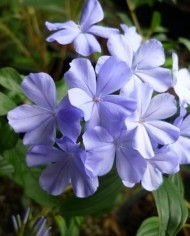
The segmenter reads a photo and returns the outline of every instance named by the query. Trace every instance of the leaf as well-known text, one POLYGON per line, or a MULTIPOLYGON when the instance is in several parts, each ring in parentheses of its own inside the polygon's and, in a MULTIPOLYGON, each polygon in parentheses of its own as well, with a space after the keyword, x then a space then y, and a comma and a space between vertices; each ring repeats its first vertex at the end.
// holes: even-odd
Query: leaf
POLYGON ((11 91, 15 91, 17 93, 22 93, 22 91, 20 87, 20 83, 22 82, 22 78, 18 73, 17 71, 12 68, 7 67, 5 68, 0 69, 0 85, 7 89, 11 91))
POLYGON ((159 218, 157 217, 151 217, 147 219, 143 221, 143 222, 137 232, 136 236, 158 236, 159 232, 159 218))
POLYGON ((109 211, 114 205, 119 192, 123 189, 123 185, 121 181, 115 172, 114 170, 107 175, 101 178, 100 179, 100 186, 98 191, 93 195, 87 198, 83 198, 83 199, 73 196, 63 202, 61 209, 63 215, 66 216, 82 216, 87 215, 98 214, 109 211))
POLYGON ((182 37, 179 38, 179 43, 183 44, 190 52, 190 40, 182 37))
POLYGON ((8 175, 12 173, 13 173, 14 169, 12 165, 8 163, 8 161, 2 156, 0 156, 0 175, 8 175))
POLYGON ((16 104, 6 95, 0 92, 0 116, 7 114, 7 112, 16 107, 16 104))
POLYGON ((5 150, 13 148, 16 144, 18 140, 18 134, 16 134, 13 130, 7 123, 4 119, 1 118, 0 121, 0 134, 2 134, 4 135, 1 135, 0 142, 0 153, 1 153, 5 150))
POLYGON ((188 210, 186 206, 183 194, 183 190, 182 181, 179 180, 179 175, 174 175, 170 177, 165 179, 164 183, 157 191, 153 192, 158 212, 160 222, 159 229, 159 236, 165 236, 170 235, 175 236, 179 232, 186 221, 188 216, 188 210))
POLYGON ((55 84, 56 84, 57 98, 58 102, 60 102, 66 94, 68 89, 67 85, 64 81, 63 78, 62 80, 56 81, 55 84))
POLYGON ((160 26, 161 22, 161 14, 159 12, 155 11, 153 14, 151 22, 151 27, 150 27, 152 32, 155 32, 158 27, 160 26))

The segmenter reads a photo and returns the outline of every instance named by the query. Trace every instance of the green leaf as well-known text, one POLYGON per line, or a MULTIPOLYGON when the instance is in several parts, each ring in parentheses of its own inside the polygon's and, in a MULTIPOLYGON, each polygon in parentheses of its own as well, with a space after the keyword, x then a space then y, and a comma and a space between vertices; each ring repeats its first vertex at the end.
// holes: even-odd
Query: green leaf
POLYGON ((64 81, 63 78, 62 80, 56 81, 55 84, 56 84, 57 98, 58 102, 60 102, 62 98, 66 95, 68 89, 67 85, 64 81))
POLYGON ((62 205, 61 210, 64 216, 80 216, 96 214, 101 214, 101 213, 109 211, 114 205, 119 192, 123 189, 123 185, 120 179, 117 174, 113 171, 107 175, 101 178, 100 179, 100 186, 98 191, 93 195, 87 198, 83 198, 83 199, 73 196, 68 199, 65 200, 62 205))
POLYGON ((182 181, 179 180, 180 177, 177 175, 175 175, 165 179, 164 183, 158 190, 153 193, 155 200, 158 212, 160 222, 159 229, 159 236, 171 236, 169 235, 175 236, 179 232, 186 221, 188 216, 188 210, 184 200, 183 191, 182 181))
POLYGON ((76 236, 80 235, 80 226, 83 221, 84 220, 82 220, 78 217, 74 217, 69 220, 69 222, 66 222, 66 221, 62 216, 58 215, 59 216, 55 216, 55 220, 59 228, 59 230, 61 234, 61 236, 76 236))
POLYGON ((6 95, 0 92, 0 116, 7 114, 7 112, 16 107, 16 104, 6 95))
POLYGON ((12 165, 8 163, 8 161, 2 156, 0 156, 0 175, 11 175, 9 174, 13 173, 14 169, 12 165))
POLYGON ((0 153, 1 153, 5 150, 13 148, 16 144, 18 140, 18 134, 16 134, 13 130, 1 116, 0 123, 0 134, 2 134, 4 135, 1 135, 0 142, 0 153))
POLYGON ((7 67, 5 68, 0 69, 0 85, 7 89, 11 91, 13 91, 17 93, 23 93, 20 87, 20 83, 22 82, 22 78, 18 73, 17 71, 12 68, 7 67))
POLYGON ((150 218, 149 218, 143 221, 143 222, 137 232, 137 235, 135 236, 158 236, 159 234, 159 218, 157 217, 152 217, 150 218))
POLYGON ((153 14, 151 22, 151 27, 150 27, 152 32, 155 32, 160 25, 161 23, 161 14, 159 12, 155 11, 153 14))
POLYGON ((182 37, 179 38, 179 43, 183 44, 190 52, 190 40, 182 37))

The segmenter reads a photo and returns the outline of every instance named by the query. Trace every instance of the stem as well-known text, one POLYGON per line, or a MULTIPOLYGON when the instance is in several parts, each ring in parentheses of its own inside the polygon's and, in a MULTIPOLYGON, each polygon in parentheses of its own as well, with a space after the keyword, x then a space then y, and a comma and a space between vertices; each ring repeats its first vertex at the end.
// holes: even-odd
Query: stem
POLYGON ((186 201, 187 208, 190 209, 190 203, 186 201))
POLYGON ((126 0, 126 2, 128 6, 130 13, 132 19, 135 26, 140 34, 143 35, 142 32, 141 27, 136 14, 135 11, 135 7, 134 3, 130 0, 126 0))
POLYGON ((184 224, 183 227, 190 228, 190 224, 184 224))

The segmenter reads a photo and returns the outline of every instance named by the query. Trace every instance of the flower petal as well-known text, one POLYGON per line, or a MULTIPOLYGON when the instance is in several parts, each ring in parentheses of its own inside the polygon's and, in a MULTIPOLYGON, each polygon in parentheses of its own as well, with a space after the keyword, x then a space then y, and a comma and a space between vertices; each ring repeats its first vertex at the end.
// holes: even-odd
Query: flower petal
POLYGON ((35 166, 47 164, 54 162, 58 162, 64 160, 61 158, 64 158, 64 153, 61 151, 50 146, 46 145, 35 145, 37 146, 32 146, 27 153, 27 156, 26 161, 28 166, 35 166))
POLYGON ((88 130, 84 133, 83 138, 84 145, 87 152, 87 157, 85 163, 86 168, 90 170, 93 174, 95 176, 100 176, 104 175, 110 171, 113 165, 114 160, 115 156, 115 147, 113 141, 114 141, 112 137, 103 127, 97 126, 94 129, 88 130))
POLYGON ((116 109, 119 113, 119 109, 123 111, 123 112, 127 114, 131 114, 131 112, 134 112, 136 108, 136 101, 132 98, 128 98, 124 96, 118 95, 107 95, 103 97, 104 108, 105 107, 111 111, 111 109, 113 113, 114 111, 116 109), (114 105, 115 107, 116 108, 114 110, 114 105))
POLYGON ((92 65, 89 59, 79 58, 78 59, 74 59, 70 64, 71 67, 68 72, 65 73, 64 77, 67 83, 70 88, 79 88, 83 90, 90 96, 94 96, 96 93, 96 77, 93 66, 92 65))
POLYGON ((100 4, 97 0, 86 0, 85 5, 84 3, 83 9, 81 14, 80 23, 81 26, 84 31, 88 30, 89 27, 96 23, 101 21, 104 17, 104 14, 102 8, 100 4))
POLYGON ((142 179, 141 183, 144 189, 146 189, 148 191, 153 191, 159 188, 160 184, 161 185, 163 181, 162 173, 159 170, 155 168, 149 163, 147 163, 147 167, 142 179))
POLYGON ((154 155, 154 153, 151 141, 145 128, 143 125, 139 124, 133 132, 134 132, 133 135, 132 146, 135 150, 139 151, 139 152, 143 157, 148 159, 153 157, 154 155))
POLYGON ((74 47, 76 52, 83 56, 88 56, 92 54, 93 53, 97 52, 101 52, 101 48, 99 43, 96 38, 92 35, 87 33, 80 33, 76 38, 74 41, 74 47))
POLYGON ((59 110, 57 116, 58 125, 60 129, 60 130, 63 134, 71 139, 71 140, 76 141, 76 140, 80 134, 81 131, 81 127, 80 122, 83 116, 83 113, 78 109, 72 106, 69 101, 68 97, 65 97, 59 105, 59 110))
POLYGON ((126 63, 122 62, 115 57, 110 57, 103 65, 100 70, 98 75, 97 84, 97 95, 106 95, 116 91, 122 88, 130 78, 131 76, 131 72, 129 68, 126 63))
POLYGON ((119 30, 115 28, 102 26, 94 25, 88 30, 88 33, 90 33, 98 36, 104 38, 108 38, 112 35, 115 34, 119 34, 119 30))
POLYGON ((144 123, 146 129, 150 137, 154 140, 160 144, 164 145, 174 143, 179 137, 179 128, 169 123, 162 121, 157 121, 153 120, 155 121, 151 121, 144 123))
POLYGON ((66 45, 72 43, 76 37, 80 34, 80 30, 76 28, 66 28, 68 29, 59 30, 59 31, 54 33, 47 38, 46 40, 47 42, 51 42, 55 41, 59 43, 59 44, 66 45))
POLYGON ((46 21, 45 24, 48 30, 53 31, 59 30, 62 29, 71 29, 78 28, 78 27, 75 22, 70 20, 71 21, 69 21, 62 23, 53 23, 46 21))
POLYGON ((8 115, 9 124, 12 126, 15 131, 15 132, 22 133, 28 132, 38 127, 42 124, 47 120, 49 120, 52 116, 52 114, 47 110, 42 108, 35 105, 30 105, 26 104, 17 107, 9 112, 8 115))
POLYGON ((144 173, 146 167, 146 163, 144 159, 139 155, 139 153, 131 148, 124 147, 117 150, 116 155, 116 165, 118 173, 122 181, 126 181, 134 184, 140 182, 141 179, 144 173))
POLYGON ((27 76, 25 78, 22 83, 22 88, 27 96, 29 98, 35 103, 38 105, 48 109, 52 110, 55 108, 56 104, 56 92, 55 85, 53 79, 47 74, 42 72, 40 73, 31 73, 27 76))
POLYGON ((56 121, 55 117, 50 117, 50 118, 46 120, 42 123, 36 128, 28 132, 24 135, 23 141, 24 145, 32 145, 45 144, 50 145, 54 144, 55 140, 56 132, 56 121))
POLYGON ((136 53, 134 57, 133 63, 133 67, 139 70, 144 69, 150 69, 158 67, 164 64, 165 60, 165 57, 164 50, 161 43, 157 40, 155 39, 151 39, 143 43, 136 53), (151 61, 150 59, 151 57, 151 61))
POLYGON ((189 164, 190 162, 190 154, 189 156, 190 150, 190 139, 182 136, 180 136, 178 140, 174 143, 170 145, 169 146, 170 149, 175 152, 174 158, 175 156, 176 160, 178 157, 180 160, 180 164, 189 164))
POLYGON ((70 102, 73 106, 78 108, 82 110, 83 112, 85 121, 88 121, 91 117, 91 116, 93 109, 94 101, 93 103, 93 98, 91 97, 85 92, 81 89, 77 88, 73 88, 68 91, 69 100, 70 102))
POLYGON ((154 69, 143 70, 139 70, 135 72, 134 72, 136 76, 140 78, 143 81, 149 84, 149 86, 153 88, 155 91, 160 92, 164 92, 169 89, 172 85, 172 75, 170 70, 165 68, 152 68, 154 69))
POLYGON ((179 159, 180 158, 176 157, 176 153, 172 150, 164 147, 162 152, 162 149, 157 155, 156 153, 155 157, 148 161, 162 173, 167 174, 174 174, 178 172, 179 170, 179 159))
POLYGON ((40 186, 46 191, 50 194, 56 196, 62 193, 67 185, 70 183, 70 168, 68 167, 69 163, 66 159, 65 162, 60 162, 53 164, 49 167, 46 168, 42 173, 40 177, 40 186))
POLYGON ((109 51, 112 56, 116 56, 117 57, 121 60, 124 61, 131 67, 132 64, 133 54, 132 48, 130 46, 127 39, 124 35, 113 35, 108 39, 107 46, 109 51))
POLYGON ((73 187, 73 190, 77 197, 82 198, 90 196, 95 193, 99 185, 98 178, 96 177, 90 177, 85 173, 85 169, 79 169, 78 167, 75 169, 76 168, 72 168, 71 182, 73 187))
POLYGON ((190 115, 188 115, 182 122, 180 127, 181 135, 184 136, 190 137, 190 115))
POLYGON ((128 25, 122 24, 120 25, 125 34, 125 37, 127 41, 129 46, 131 47, 129 48, 132 48, 134 52, 136 52, 140 46, 142 41, 142 37, 136 32, 136 28, 134 26, 130 27, 126 26, 128 25))
POLYGON ((169 94, 170 93, 162 93, 164 94, 160 94, 153 97, 147 110, 143 117, 143 120, 149 121, 152 120, 156 120, 169 118, 177 112, 177 106, 176 101, 174 96, 169 94))
POLYGON ((99 72, 104 63, 111 57, 109 56, 103 56, 99 57, 97 62, 96 65, 95 70, 97 75, 98 73, 99 75, 99 72))

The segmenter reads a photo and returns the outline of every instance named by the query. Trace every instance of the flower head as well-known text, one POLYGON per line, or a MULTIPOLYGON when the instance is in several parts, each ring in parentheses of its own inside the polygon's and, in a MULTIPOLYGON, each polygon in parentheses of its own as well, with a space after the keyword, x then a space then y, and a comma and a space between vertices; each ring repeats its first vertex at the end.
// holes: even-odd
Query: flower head
POLYGON ((78 146, 80 145, 75 143, 70 139, 65 137, 57 141, 58 146, 59 145, 60 149, 45 145, 34 146, 28 151, 27 158, 27 162, 28 166, 35 166, 39 165, 50 164, 42 173, 40 177, 40 184, 43 189, 49 193, 53 195, 58 195, 62 193, 67 185, 71 183, 76 196, 81 197, 86 197, 91 195, 97 190, 98 184, 98 179, 95 177, 91 177, 91 174, 89 170, 87 170, 84 164, 85 163, 86 155, 85 151, 78 146))
POLYGON ((94 25, 101 21, 104 17, 103 11, 101 6, 98 0, 87 0, 83 8, 80 19, 79 25, 72 21, 68 21, 64 23, 52 23, 46 22, 46 26, 49 30, 54 31, 59 30, 47 38, 48 42, 56 41, 63 45, 69 44, 73 42, 76 52, 84 56, 88 56, 95 52, 101 52, 101 47, 94 35, 96 35, 104 38, 108 38, 112 34, 118 34, 119 32, 118 30, 113 28, 94 25))

